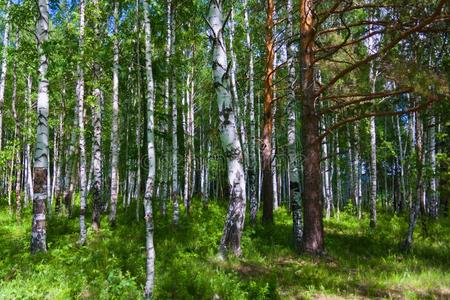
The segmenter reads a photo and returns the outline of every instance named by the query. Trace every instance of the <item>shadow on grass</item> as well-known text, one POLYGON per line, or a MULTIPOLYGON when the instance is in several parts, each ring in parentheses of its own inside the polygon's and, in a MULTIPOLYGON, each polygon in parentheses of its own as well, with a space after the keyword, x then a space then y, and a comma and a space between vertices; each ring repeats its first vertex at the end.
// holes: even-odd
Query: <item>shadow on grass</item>
MULTIPOLYGON (((155 295, 156 299, 246 299, 310 298, 319 295, 336 295, 344 297, 444 297, 450 296, 449 290, 441 288, 450 285, 449 271, 448 221, 439 221, 431 225, 431 233, 447 237, 442 241, 418 237, 411 253, 405 254, 398 252, 398 243, 404 232, 404 219, 387 215, 381 217, 376 231, 368 230, 367 220, 359 221, 353 217, 343 214, 341 221, 331 220, 326 222, 326 245, 328 253, 322 257, 312 257, 296 254, 293 248, 291 217, 282 209, 276 212, 274 226, 247 225, 242 239, 243 257, 220 261, 216 256, 226 212, 226 202, 212 202, 206 209, 196 200, 190 216, 182 215, 178 226, 172 225, 170 209, 167 216, 163 216, 158 207, 160 203, 155 203, 156 286, 155 295)), ((18 223, 12 218, 5 217, 6 211, 0 212, 0 249, 2 256, 0 263, 0 299, 21 298, 32 295, 38 298, 50 296, 89 299, 135 299, 141 296, 145 279, 145 240, 144 221, 135 221, 135 206, 119 212, 116 228, 110 228, 104 215, 100 234, 88 231, 88 243, 83 246, 78 246, 79 230, 78 219, 55 215, 48 220, 48 253, 34 256, 29 255, 29 240, 31 221, 30 211, 25 212, 22 223, 18 223), (44 287, 42 291, 36 291, 36 286, 44 287)))

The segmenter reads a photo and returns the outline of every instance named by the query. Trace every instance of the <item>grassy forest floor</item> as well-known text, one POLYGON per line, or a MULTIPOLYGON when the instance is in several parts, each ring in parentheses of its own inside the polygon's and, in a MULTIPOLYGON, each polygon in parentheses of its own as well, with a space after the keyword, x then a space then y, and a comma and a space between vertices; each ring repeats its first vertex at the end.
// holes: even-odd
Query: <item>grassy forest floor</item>
MULTIPOLYGON (((398 252, 398 244, 406 232, 407 215, 397 216, 383 212, 379 212, 379 225, 375 231, 369 229, 367 218, 360 221, 347 212, 341 213, 340 220, 332 219, 325 221, 327 254, 321 258, 297 255, 292 247, 291 218, 283 208, 275 213, 276 224, 265 228, 258 224, 254 228, 247 225, 243 238, 243 258, 233 258, 225 262, 215 259, 226 210, 225 206, 212 203, 206 208, 193 206, 191 217, 182 217, 178 227, 172 226, 170 217, 165 218, 159 213, 155 216, 156 272, 155 299, 295 299, 324 298, 329 299, 376 298, 414 298, 450 299, 450 218, 429 222, 428 236, 423 236, 418 225, 412 251, 406 254, 398 252)), ((103 217, 102 230, 98 235, 89 230, 87 246, 77 246, 78 235, 78 219, 54 215, 48 222, 48 253, 31 256, 29 250, 31 219, 29 207, 19 223, 5 208, 0 211, 0 299, 139 299, 142 294, 145 275, 144 223, 135 221, 135 208, 131 207, 128 211, 120 211, 117 228, 108 228, 107 217, 103 217)))

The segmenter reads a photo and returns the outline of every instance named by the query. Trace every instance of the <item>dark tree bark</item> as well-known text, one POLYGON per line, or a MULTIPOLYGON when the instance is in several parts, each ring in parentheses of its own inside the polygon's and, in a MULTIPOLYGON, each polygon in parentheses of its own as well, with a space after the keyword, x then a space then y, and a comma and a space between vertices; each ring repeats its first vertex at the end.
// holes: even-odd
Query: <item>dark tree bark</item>
POLYGON ((302 115, 303 133, 302 131, 303 168, 304 188, 302 197, 304 212, 304 224, 303 247, 306 252, 313 254, 321 254, 324 250, 324 237, 323 224, 321 176, 320 169, 320 145, 321 141, 319 137, 319 114, 316 108, 316 99, 314 73, 314 52, 313 48, 314 44, 314 0, 302 0, 300 9, 301 19, 301 41, 300 45, 301 67, 301 85, 302 115))

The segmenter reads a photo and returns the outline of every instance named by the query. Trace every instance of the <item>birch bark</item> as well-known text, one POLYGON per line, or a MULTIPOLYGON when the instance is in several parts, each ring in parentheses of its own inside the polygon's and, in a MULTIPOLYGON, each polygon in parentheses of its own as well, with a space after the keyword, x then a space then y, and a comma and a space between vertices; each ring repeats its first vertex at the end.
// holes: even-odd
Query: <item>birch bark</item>
POLYGON ((28 205, 28 198, 32 199, 34 198, 33 187, 33 183, 31 165, 31 155, 32 157, 31 150, 30 139, 32 134, 31 130, 30 121, 30 116, 32 109, 31 97, 32 83, 32 79, 31 75, 27 75, 27 86, 25 94, 25 98, 27 107, 26 125, 27 131, 27 135, 25 149, 25 156, 24 158, 25 162, 26 174, 25 178, 26 186, 24 202, 24 206, 27 207, 28 205))
POLYGON ((114 1, 114 25, 113 68, 113 101, 112 106, 113 110, 112 127, 111 159, 111 205, 109 219, 110 223, 115 225, 116 218, 117 202, 119 190, 119 172, 118 168, 119 152, 120 143, 119 142, 119 35, 119 1, 114 1))
POLYGON ((431 192, 430 203, 430 215, 435 218, 438 216, 439 209, 437 185, 436 164, 436 136, 435 132, 437 125, 436 118, 433 114, 430 119, 430 123, 429 125, 430 129, 429 134, 429 150, 431 171, 430 188, 431 192))
POLYGON ((141 30, 140 17, 140 0, 136 0, 135 4, 136 6, 136 21, 135 28, 136 42, 135 47, 137 72, 136 85, 136 93, 135 106, 137 107, 136 136, 137 155, 136 178, 135 196, 136 200, 136 220, 139 221, 140 219, 140 207, 141 185, 141 165, 142 161, 141 148, 142 141, 141 132, 142 107, 141 102, 141 78, 140 55, 140 34, 141 30))
POLYGON ((226 50, 226 46, 223 35, 224 26, 222 6, 223 0, 212 0, 209 4, 208 24, 210 28, 210 35, 213 42, 213 59, 212 67, 214 82, 214 86, 216 91, 219 111, 219 128, 222 147, 226 156, 228 172, 228 182, 230 189, 230 202, 219 250, 219 254, 223 257, 229 252, 237 255, 241 255, 241 238, 244 226, 246 201, 245 196, 245 181, 243 167, 243 157, 236 124, 236 119, 231 97, 228 76, 228 64, 226 50))
POLYGON ((298 151, 297 147, 296 138, 298 134, 296 130, 296 97, 295 88, 296 82, 295 57, 295 47, 293 43, 293 11, 292 0, 288 0, 286 9, 288 14, 287 23, 287 46, 288 84, 289 84, 288 93, 288 128, 287 132, 288 146, 289 172, 289 193, 292 210, 294 245, 297 250, 301 249, 303 232, 302 208, 301 203, 300 189, 301 189, 297 156, 298 151))
POLYGON ((413 241, 413 235, 420 209, 421 204, 424 200, 424 189, 423 166, 424 159, 423 142, 423 129, 421 120, 419 116, 415 113, 416 118, 415 125, 414 140, 417 169, 417 191, 416 198, 410 209, 409 220, 409 224, 406 238, 401 245, 401 250, 405 251, 409 249, 412 245, 413 241))
POLYGON ((146 280, 144 297, 148 299, 152 297, 154 286, 154 276, 155 270, 154 266, 155 258, 154 241, 153 243, 154 230, 152 204, 152 199, 154 190, 156 157, 155 153, 154 136, 154 110, 155 100, 152 63, 151 30, 149 11, 150 8, 147 0, 143 0, 145 40, 145 58, 146 80, 147 122, 147 142, 148 168, 148 173, 145 190, 144 199, 144 216, 146 224, 146 280))
MULTIPOLYGON (((87 189, 86 166, 85 130, 84 123, 84 73, 83 68, 80 62, 77 63, 77 81, 76 92, 78 104, 78 117, 79 139, 79 150, 80 164, 79 168, 80 182, 80 238, 79 243, 84 244, 86 240, 86 227, 85 223, 86 203, 87 189)), ((84 43, 85 21, 85 0, 80 0, 80 9, 79 42, 79 50, 80 60, 84 54, 84 43)))
POLYGON ((47 76, 48 62, 46 54, 43 49, 43 45, 48 39, 49 22, 48 5, 48 0, 38 0, 39 16, 36 25, 36 33, 39 57, 39 66, 38 71, 39 77, 37 105, 38 119, 36 138, 36 145, 34 161, 34 183, 33 214, 31 240, 31 253, 42 252, 47 252, 46 237, 46 201, 48 196, 47 192, 48 158, 48 147, 49 129, 48 125, 49 105, 48 82, 47 76))
POLYGON ((7 20, 5 26, 3 36, 2 55, 2 59, 0 79, 0 150, 2 150, 2 146, 3 118, 3 113, 4 99, 6 82, 7 70, 7 58, 9 38, 10 23, 9 18, 9 14, 11 2, 12 1, 8 0, 6 7, 6 14, 5 19, 7 20))
POLYGON ((249 20, 248 0, 244 0, 244 23, 246 34, 246 46, 249 53, 248 71, 249 89, 248 91, 249 95, 249 104, 248 102, 250 124, 249 125, 249 130, 250 136, 248 145, 249 147, 249 160, 248 167, 247 173, 248 179, 250 207, 250 222, 255 223, 258 207, 257 194, 257 182, 256 178, 257 174, 256 169, 256 152, 255 123, 255 105, 254 82, 254 62, 251 36, 249 20))

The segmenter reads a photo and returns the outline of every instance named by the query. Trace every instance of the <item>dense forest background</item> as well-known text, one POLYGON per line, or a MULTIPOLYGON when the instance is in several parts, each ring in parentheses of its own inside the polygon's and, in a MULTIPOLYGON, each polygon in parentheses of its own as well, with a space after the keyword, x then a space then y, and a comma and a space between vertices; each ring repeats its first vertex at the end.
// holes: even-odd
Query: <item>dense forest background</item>
POLYGON ((1 58, 0 93, 0 299, 44 298, 123 299, 147 298, 170 299, 288 299, 328 297, 450 298, 450 269, 449 195, 450 191, 449 6, 446 0, 425 1, 355 0, 341 1, 295 0, 121 0, 1 0, 0 5, 1 58))

